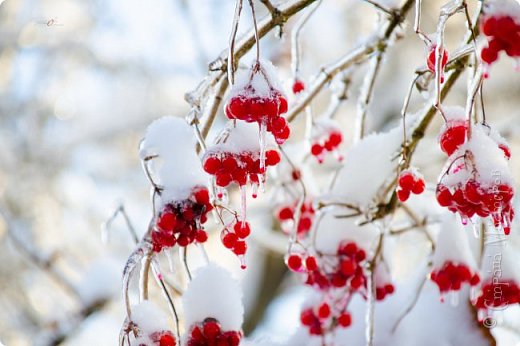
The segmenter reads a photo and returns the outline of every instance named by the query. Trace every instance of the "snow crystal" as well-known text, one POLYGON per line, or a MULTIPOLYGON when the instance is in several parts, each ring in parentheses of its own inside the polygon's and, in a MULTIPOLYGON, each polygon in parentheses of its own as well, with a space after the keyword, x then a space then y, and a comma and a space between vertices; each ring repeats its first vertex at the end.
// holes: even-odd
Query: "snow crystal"
POLYGON ((173 200, 182 200, 188 197, 193 187, 200 185, 205 185, 207 181, 207 177, 203 171, 200 160, 196 153, 195 148, 196 141, 191 127, 181 118, 170 116, 165 116, 153 122, 147 129, 145 137, 141 143, 140 150, 140 155, 141 159, 151 156, 158 156, 158 158, 150 161, 150 167, 156 183, 164 187, 163 196, 163 201, 167 202, 173 200))
POLYGON ((433 259, 433 268, 437 269, 442 267, 446 261, 451 261, 457 264, 466 264, 473 272, 478 270, 477 264, 473 254, 472 254, 468 240, 468 236, 472 236, 473 233, 470 226, 466 227, 461 224, 454 214, 447 214, 444 218, 437 237, 436 244, 436 250, 433 259))
POLYGON ((220 323, 223 331, 240 330, 243 322, 244 309, 242 303, 242 292, 238 282, 232 278, 231 274, 225 269, 214 264, 210 264, 197 270, 193 279, 189 284, 185 293, 182 298, 183 304, 186 327, 188 329, 195 323, 203 322, 207 318, 216 318, 220 323))
POLYGON ((133 322, 138 326, 143 335, 147 335, 151 334, 155 332, 164 331, 169 329, 166 317, 162 310, 158 306, 149 300, 145 300, 138 304, 131 307, 132 314, 131 317, 133 322))

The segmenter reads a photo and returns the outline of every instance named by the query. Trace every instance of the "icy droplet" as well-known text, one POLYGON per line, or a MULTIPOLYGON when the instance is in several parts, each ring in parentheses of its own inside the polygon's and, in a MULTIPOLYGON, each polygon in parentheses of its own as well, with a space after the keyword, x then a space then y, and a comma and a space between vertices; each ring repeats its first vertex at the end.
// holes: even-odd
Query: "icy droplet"
POLYGON ((454 307, 458 306, 459 302, 459 292, 457 291, 451 291, 450 294, 450 304, 454 307))
POLYGON ((261 172, 265 172, 265 162, 266 142, 266 134, 267 128, 266 119, 262 119, 260 123, 259 134, 260 157, 260 170, 261 172))
POLYGON ((246 187, 247 186, 243 185, 241 187, 240 185, 241 204, 241 209, 242 227, 245 227, 246 217, 246 206, 247 194, 246 187))
POLYGON ((240 263, 241 264, 240 268, 243 270, 247 268, 246 261, 245 262, 245 257, 246 256, 242 255, 237 256, 239 257, 240 263))

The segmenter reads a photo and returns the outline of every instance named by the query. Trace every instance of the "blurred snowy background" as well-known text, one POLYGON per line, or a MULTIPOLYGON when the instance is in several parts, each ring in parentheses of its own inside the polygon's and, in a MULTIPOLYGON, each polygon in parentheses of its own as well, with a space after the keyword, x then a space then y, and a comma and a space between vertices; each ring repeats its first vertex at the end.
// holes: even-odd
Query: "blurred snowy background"
MULTIPOLYGON (((233 0, 44 0, 6 0, 0 7, 0 293, 0 341, 8 346, 37 345, 115 345, 124 314, 120 296, 120 279, 123 265, 133 245, 122 219, 116 219, 107 243, 101 241, 100 225, 123 203, 139 233, 143 233, 151 214, 148 185, 137 155, 138 143, 148 123, 164 114, 183 116, 189 111, 183 93, 194 88, 207 72, 207 66, 227 45, 234 4, 233 0)), ((209 255, 244 279, 247 334, 261 324, 256 333, 287 337, 296 329, 302 296, 285 270, 282 260, 284 244, 274 239, 258 239, 248 257, 249 269, 242 273, 234 257, 220 248, 217 233, 210 238, 209 255)), ((374 8, 358 0, 326 0, 304 29, 302 71, 304 79, 315 75, 320 65, 333 61, 373 30, 377 16, 374 8)), ((424 64, 425 47, 407 26, 402 32, 407 35, 390 50, 376 85, 374 101, 369 110, 368 122, 371 130, 384 130, 396 124, 404 96, 415 69, 424 64)), ((485 97, 488 119, 510 142, 512 150, 512 170, 520 182, 520 73, 514 73, 511 59, 502 59, 493 68, 491 78, 485 83, 485 97)), ((445 160, 435 141, 441 120, 437 119, 420 146, 416 161, 430 183, 434 182, 445 160)), ((263 56, 272 60, 289 84, 289 41, 286 35, 280 40, 272 33, 262 41, 263 56)), ((339 116, 348 143, 353 132, 356 101, 346 101, 339 116)), ((456 48, 463 34, 463 16, 456 16, 448 23, 447 48, 456 48)), ((425 31, 433 32, 441 1, 426 1, 423 18, 425 31)), ((465 96, 465 81, 462 77, 446 103, 463 105, 465 96)), ((518 345, 518 325, 505 328, 503 345, 518 345)), ((355 100, 364 73, 358 73, 354 79, 350 97, 355 100)), ((326 106, 327 93, 314 106, 317 113, 326 106)), ((411 109, 416 111, 424 100, 414 96, 411 109)), ((246 14, 240 32, 249 29, 251 22, 246 14)), ((519 247, 519 236, 509 238, 513 246, 519 247)), ((266 194, 258 203, 259 211, 267 201, 266 194)), ((290 32, 294 19, 283 29, 290 32)), ((266 13, 259 4, 260 15, 266 13)), ((517 225, 512 233, 520 233, 517 225)))

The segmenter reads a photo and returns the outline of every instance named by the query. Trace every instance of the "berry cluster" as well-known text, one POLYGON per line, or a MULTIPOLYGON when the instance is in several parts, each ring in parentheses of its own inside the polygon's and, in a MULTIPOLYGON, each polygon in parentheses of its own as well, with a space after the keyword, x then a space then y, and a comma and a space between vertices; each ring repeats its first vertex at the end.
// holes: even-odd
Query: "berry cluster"
POLYGON ((509 57, 520 57, 520 22, 516 21, 513 17, 506 15, 487 15, 482 18, 481 25, 481 30, 485 36, 487 36, 488 43, 487 47, 484 47, 481 52, 481 58, 486 64, 490 65, 496 61, 500 52, 504 50, 509 57))
POLYGON ((297 94, 305 90, 305 86, 304 82, 296 78, 292 86, 292 90, 294 94, 297 94))
MULTIPOLYGON (((216 185, 222 187, 226 187, 233 182, 240 186, 244 186, 248 181, 253 185, 257 186, 259 183, 259 176, 263 177, 265 173, 265 167, 262 168, 260 154, 252 152, 246 151, 239 154, 227 152, 218 152, 208 151, 203 158, 203 167, 206 172, 215 176, 216 185)), ((281 158, 280 153, 276 150, 267 150, 265 154, 265 166, 275 166, 280 162, 281 158)))
POLYGON ((303 310, 300 315, 300 320, 303 325, 308 328, 310 335, 323 335, 326 329, 331 328, 337 325, 344 328, 349 327, 352 322, 352 316, 346 311, 344 311, 335 316, 329 304, 325 302, 319 305, 315 308, 308 308, 303 310))
POLYGON ((514 193, 513 188, 506 184, 485 186, 475 179, 470 179, 463 183, 459 183, 451 188, 441 183, 438 184, 436 194, 437 200, 440 205, 447 208, 453 212, 458 212, 461 216, 464 223, 475 215, 485 218, 491 216, 493 219, 495 227, 502 225, 506 236, 510 231, 510 223, 514 216, 514 211, 511 203, 514 193))
POLYGON ((491 280, 486 282, 482 285, 481 290, 474 303, 475 307, 480 310, 486 310, 496 308, 505 307, 520 303, 520 287, 515 280, 502 280, 495 282, 491 280), (498 291, 501 294, 497 294, 498 291))
POLYGON ((446 261, 442 267, 430 273, 430 279, 437 284, 441 293, 460 290, 463 284, 466 283, 473 287, 481 281, 477 272, 472 272, 470 268, 464 264, 456 264, 451 261, 446 261))
POLYGON ((286 264, 291 271, 298 272, 312 272, 318 270, 318 265, 315 257, 310 255, 294 253, 286 256, 286 264))
POLYGON ((366 284, 366 279, 363 266, 366 258, 366 254, 364 250, 358 247, 355 242, 342 242, 339 246, 337 252, 334 256, 338 261, 337 265, 326 270, 323 269, 318 266, 315 270, 309 270, 308 273, 306 284, 316 287, 323 290, 333 287, 339 288, 348 286, 351 290, 358 290, 366 284))
POLYGON ((466 139, 467 127, 467 121, 463 120, 448 120, 440 134, 439 139, 440 146, 442 151, 448 155, 452 155, 461 145, 465 143, 466 139))
POLYGON ((287 140, 290 134, 290 129, 286 120, 280 115, 287 112, 288 108, 287 100, 280 90, 276 89, 272 84, 268 77, 266 72, 258 60, 253 65, 250 74, 249 82, 242 86, 240 90, 235 91, 234 95, 228 100, 225 109, 226 114, 229 119, 236 119, 245 121, 250 123, 255 122, 259 124, 262 132, 262 128, 272 133, 277 143, 282 144, 287 140), (266 85, 268 89, 268 93, 261 93, 257 86, 253 81, 258 79, 262 79, 262 84, 266 85))
POLYGON ((316 122, 311 133, 311 154, 317 159, 319 163, 323 163, 326 153, 330 152, 334 153, 339 162, 344 158, 339 154, 338 149, 343 140, 342 134, 338 126, 331 121, 323 122, 316 122))
MULTIPOLYGON (((429 70, 433 73, 435 73, 436 65, 436 45, 432 45, 429 50, 429 52, 427 60, 427 66, 429 70)), ((444 68, 446 65, 448 61, 448 53, 446 49, 442 49, 441 70, 441 83, 445 82, 444 81, 444 68)))
MULTIPOLYGON (((310 231, 314 219, 315 213, 311 199, 303 202, 300 209, 300 217, 299 222, 297 226, 297 230, 298 238, 303 238, 310 231)), ((289 234, 293 230, 294 224, 294 216, 297 206, 298 202, 293 202, 295 203, 284 205, 279 207, 275 213, 276 218, 279 220, 282 229, 285 233, 289 234)))
POLYGON ((408 169, 401 172, 398 178, 398 182, 397 193, 398 198, 401 202, 405 202, 409 198, 411 193, 416 194, 420 194, 424 192, 425 188, 425 182, 423 176, 419 174, 417 170, 413 169, 408 169))
POLYGON ((381 286, 377 286, 376 284, 376 290, 375 294, 376 300, 381 301, 385 299, 387 295, 390 295, 394 293, 395 289, 394 285, 390 283, 388 283, 381 286))
MULTIPOLYGON (((224 229, 221 233, 221 240, 224 246, 229 249, 234 253, 241 258, 244 256, 247 250, 247 244, 245 240, 251 233, 250 224, 236 219, 233 225, 224 229)), ((242 268, 246 268, 244 264, 242 264, 242 268)))
POLYGON ((239 346, 243 334, 239 331, 223 331, 219 322, 215 319, 211 318, 207 318, 201 323, 194 325, 191 329, 186 345, 189 346, 239 346))
POLYGON ((191 195, 188 199, 181 201, 175 201, 165 204, 156 220, 155 226, 151 233, 151 238, 154 252, 159 252, 164 248, 173 247, 176 243, 183 248, 194 242, 203 243, 208 239, 207 233, 202 229, 202 225, 207 221, 207 213, 213 209, 208 190, 204 187, 199 186, 193 189, 191 195))
MULTIPOLYGON (((153 343, 153 346, 175 346, 177 345, 176 340, 172 333, 169 331, 163 331, 161 332, 156 332, 151 334, 150 337, 153 343)), ((148 345, 143 345, 146 346, 148 345)))

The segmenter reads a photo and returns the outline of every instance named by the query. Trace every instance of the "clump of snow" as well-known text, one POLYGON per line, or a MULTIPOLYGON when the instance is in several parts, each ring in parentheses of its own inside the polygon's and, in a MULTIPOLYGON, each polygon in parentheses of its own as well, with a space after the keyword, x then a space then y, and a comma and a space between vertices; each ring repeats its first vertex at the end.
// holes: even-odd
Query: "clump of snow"
POLYGON ((465 109, 463 107, 459 106, 443 106, 442 110, 443 110, 446 120, 451 121, 457 121, 462 120, 460 121, 465 121, 466 119, 465 109))
POLYGON ((389 131, 390 132, 369 135, 364 138, 345 153, 344 167, 340 172, 333 190, 335 195, 341 197, 342 201, 352 203, 364 207, 369 206, 376 198, 381 188, 387 180, 396 176, 396 169, 399 162, 398 155, 403 138, 401 126, 389 131))
POLYGON ((333 254, 337 252, 339 244, 343 241, 354 241, 360 247, 367 251, 371 249, 377 238, 379 233, 376 227, 371 224, 360 226, 356 225, 355 218, 336 218, 336 215, 348 214, 348 213, 352 212, 346 209, 341 213, 338 208, 335 214, 331 213, 328 213, 324 215, 318 227, 316 237, 316 250, 324 253, 333 254))
POLYGON ((140 303, 136 305, 132 306, 131 311, 132 313, 131 318, 133 323, 136 324, 143 335, 149 335, 155 332, 165 331, 169 329, 166 317, 163 311, 155 304, 151 301, 145 300, 140 303))
POLYGON ((273 97, 273 89, 282 93, 282 84, 278 77, 278 73, 274 65, 270 61, 261 59, 259 62, 260 66, 257 71, 256 67, 257 61, 253 61, 249 68, 245 69, 238 69, 235 75, 235 83, 231 90, 231 96, 241 95, 242 96, 258 96, 268 98, 273 97))
POLYGON ((207 318, 215 318, 220 322, 221 326, 224 331, 236 331, 241 330, 244 316, 244 310, 242 302, 242 292, 238 282, 235 280, 227 270, 214 264, 210 264, 197 270, 192 280, 189 284, 182 298, 186 327, 187 331, 193 324, 202 322, 207 318))
POLYGON ((111 298, 119 294, 120 284, 120 264, 112 258, 103 258, 95 261, 91 264, 82 278, 77 288, 80 297, 85 306, 111 298))
POLYGON ((494 16, 498 17, 505 16, 509 16, 513 18, 517 24, 520 23, 520 5, 517 1, 513 0, 494 0, 490 1, 486 1, 484 9, 485 16, 494 16))
POLYGON ((441 225, 436 241, 436 248, 433 259, 433 268, 440 268, 448 261, 458 264, 464 264, 473 271, 478 271, 478 267, 474 256, 471 250, 467 235, 473 235, 472 231, 468 230, 468 227, 463 226, 456 218, 454 214, 446 214, 441 225))
POLYGON ((192 129, 183 119, 171 116, 165 116, 155 121, 148 127, 144 138, 140 147, 140 156, 143 161, 146 157, 157 156, 158 158, 152 159, 150 165, 155 183, 164 187, 162 198, 164 202, 175 200, 182 200, 188 198, 193 187, 206 184, 207 177, 202 168, 200 160, 196 153, 195 147, 196 143, 192 129))
MULTIPOLYGON (((255 153, 260 152, 259 135, 259 131, 258 124, 239 121, 235 123, 235 125, 225 129, 224 132, 218 135, 217 140, 222 137, 223 141, 208 148, 207 153, 218 152, 234 153, 238 154, 246 151, 255 153)), ((266 147, 276 147, 276 143, 271 132, 266 132, 265 137, 266 147)))

